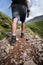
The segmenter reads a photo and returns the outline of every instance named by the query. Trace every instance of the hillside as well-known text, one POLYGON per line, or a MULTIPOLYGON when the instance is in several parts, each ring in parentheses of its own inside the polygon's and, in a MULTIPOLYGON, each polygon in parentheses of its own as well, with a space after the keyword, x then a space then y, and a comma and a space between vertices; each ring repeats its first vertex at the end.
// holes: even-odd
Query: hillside
POLYGON ((40 21, 39 20, 35 22, 28 22, 28 23, 26 23, 26 31, 25 31, 24 37, 22 38, 20 37, 21 31, 20 31, 20 24, 18 26, 17 30, 16 30, 17 38, 19 39, 16 41, 16 43, 15 42, 13 46, 10 44, 10 41, 11 41, 11 36, 9 37, 4 38, 5 37, 5 32, 10 32, 11 31, 11 18, 1 12, 0 12, 0 39, 3 39, 3 40, 0 40, 0 65, 43 65, 43 39, 39 38, 42 37, 43 38, 43 20, 42 19, 40 21), (36 34, 37 34, 37 37, 36 34), (40 35, 38 36, 38 35, 40 35), (41 36, 39 37, 39 36, 41 36), (4 38, 4 39, 3 38, 4 38))
POLYGON ((41 16, 37 16, 26 22, 34 22, 43 20, 43 15, 39 15, 41 16))
MULTIPOLYGON (((34 35, 39 35, 42 39, 43 37, 43 14, 42 16, 38 16, 31 20, 29 21, 31 22, 27 22, 26 25, 26 32, 34 35)), ((5 32, 10 32, 11 30, 11 18, 2 12, 0 12, 0 40, 4 38, 5 36, 5 32)), ((20 29, 20 23, 18 26, 18 29, 20 29)))
POLYGON ((6 30, 7 32, 10 31, 11 25, 10 27, 11 23, 11 18, 2 12, 0 12, 0 39, 2 39, 6 36, 5 35, 6 30))
POLYGON ((10 37, 8 37, 0 41, 0 65, 43 65, 43 40, 37 36, 37 37, 34 36, 30 34, 25 33, 24 37, 22 38, 20 38, 20 30, 17 30, 16 32, 18 40, 17 39, 16 44, 15 42, 13 46, 12 46, 9 41, 11 40, 10 37))
POLYGON ((42 19, 38 19, 36 22, 32 21, 34 22, 30 22, 26 23, 26 31, 32 34, 37 35, 39 35, 42 39, 43 37, 43 20, 42 19))

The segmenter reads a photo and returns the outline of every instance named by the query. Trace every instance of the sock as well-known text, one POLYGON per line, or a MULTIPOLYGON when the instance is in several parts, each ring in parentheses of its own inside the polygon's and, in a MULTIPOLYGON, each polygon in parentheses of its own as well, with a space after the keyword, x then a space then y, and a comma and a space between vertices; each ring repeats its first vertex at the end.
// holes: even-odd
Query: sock
POLYGON ((16 34, 12 34, 12 36, 16 36, 16 34))

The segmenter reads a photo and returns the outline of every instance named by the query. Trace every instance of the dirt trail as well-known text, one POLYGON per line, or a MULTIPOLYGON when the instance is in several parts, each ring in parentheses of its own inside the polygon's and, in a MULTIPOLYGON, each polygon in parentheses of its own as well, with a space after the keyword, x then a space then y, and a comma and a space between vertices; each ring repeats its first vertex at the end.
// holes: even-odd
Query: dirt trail
POLYGON ((6 38, 0 41, 0 65, 43 65, 43 40, 41 39, 37 36, 36 37, 32 35, 25 33, 24 38, 20 38, 20 31, 17 31, 16 33, 19 40, 13 45, 15 46, 11 46, 9 43, 10 38, 6 38))

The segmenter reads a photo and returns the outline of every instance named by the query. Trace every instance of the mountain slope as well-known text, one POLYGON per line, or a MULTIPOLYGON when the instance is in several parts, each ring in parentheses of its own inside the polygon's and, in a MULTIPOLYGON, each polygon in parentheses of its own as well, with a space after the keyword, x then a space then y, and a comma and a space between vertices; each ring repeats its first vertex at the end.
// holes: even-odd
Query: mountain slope
POLYGON ((18 30, 16 31, 17 37, 19 40, 15 42, 17 43, 14 43, 14 46, 11 46, 10 42, 9 44, 10 38, 6 38, 2 40, 4 41, 0 41, 0 65, 43 65, 43 41, 39 38, 29 34, 25 33, 24 37, 22 38, 20 38, 20 32, 21 34, 20 30, 18 30), (33 56, 34 56, 34 57, 33 58, 33 56), (40 63, 40 61, 41 61, 41 62, 40 63))
POLYGON ((43 15, 39 16, 37 16, 26 22, 34 22, 43 20, 43 15))
POLYGON ((34 33, 36 35, 36 34, 39 35, 41 38, 43 38, 43 19, 42 19, 41 18, 39 19, 37 18, 38 20, 36 20, 37 21, 33 20, 31 22, 29 22, 26 24, 26 28, 29 28, 25 30, 29 31, 30 33, 34 33), (34 21, 35 21, 35 22, 34 21))
POLYGON ((0 39, 4 38, 5 37, 5 33, 6 31, 10 31, 11 25, 10 27, 11 23, 11 18, 3 13, 4 12, 0 12, 0 39))
MULTIPOLYGON (((31 22, 26 23, 26 32, 31 33, 29 34, 39 35, 42 39, 43 37, 43 14, 42 16, 36 17, 32 20, 31 21, 31 22)), ((5 32, 10 32, 11 30, 11 18, 3 13, 1 11, 0 13, 0 40, 4 38, 5 36, 5 32)), ((18 26, 18 29, 20 29, 20 23, 18 26)))

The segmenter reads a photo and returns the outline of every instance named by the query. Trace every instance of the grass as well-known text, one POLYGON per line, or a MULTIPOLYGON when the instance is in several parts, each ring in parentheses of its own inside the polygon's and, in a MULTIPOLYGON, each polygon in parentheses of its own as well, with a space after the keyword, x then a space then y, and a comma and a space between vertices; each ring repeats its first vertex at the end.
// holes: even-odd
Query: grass
POLYGON ((29 22, 29 23, 26 23, 26 30, 29 31, 29 29, 32 30, 30 31, 31 33, 33 32, 36 35, 36 34, 39 35, 41 38, 43 38, 43 20, 40 21, 37 21, 37 22, 29 22), (28 28, 28 29, 27 29, 28 28), (31 31, 32 31, 32 32, 31 31))
POLYGON ((5 32, 10 32, 11 30, 11 18, 2 12, 0 12, 0 40, 4 38, 5 36, 5 32))
MULTIPOLYGON (((26 32, 33 35, 39 35, 42 39, 43 37, 43 20, 39 20, 41 21, 31 22, 26 23, 26 32)), ((11 21, 12 19, 8 16, 6 15, 2 12, 0 12, 0 40, 4 38, 5 36, 5 32, 10 32, 11 30, 11 21)), ((19 29, 20 28, 20 24, 19 23, 17 28, 19 29)))

